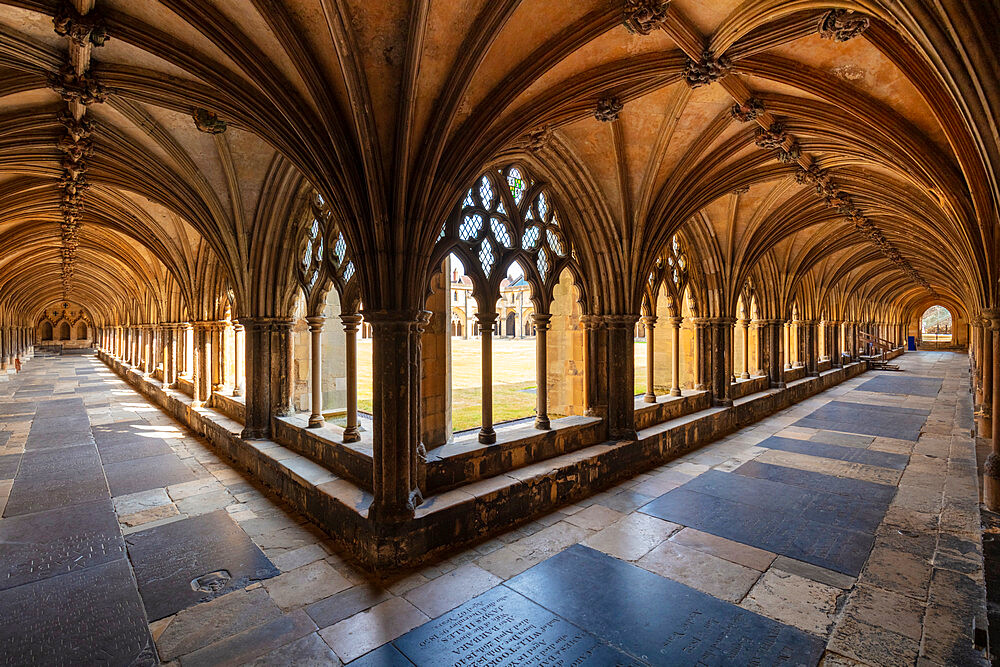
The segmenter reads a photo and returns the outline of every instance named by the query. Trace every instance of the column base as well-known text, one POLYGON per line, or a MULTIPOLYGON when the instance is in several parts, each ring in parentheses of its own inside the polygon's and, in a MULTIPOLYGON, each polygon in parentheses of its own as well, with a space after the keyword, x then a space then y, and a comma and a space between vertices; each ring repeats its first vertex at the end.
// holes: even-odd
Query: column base
POLYGON ((669 393, 670 396, 682 396, 682 391, 678 388, 672 388, 669 393))
POLYGON ((478 435, 478 441, 482 444, 496 444, 496 431, 491 427, 488 429, 481 429, 478 435))
POLYGON ((343 443, 350 443, 357 442, 361 441, 360 431, 358 427, 354 427, 345 429, 343 436, 343 443))
POLYGON ((733 400, 729 398, 719 398, 712 401, 713 406, 724 407, 731 407, 733 404, 733 400))
POLYGON ((987 457, 983 467, 984 493, 984 502, 989 510, 995 512, 1000 512, 1000 457, 994 452, 987 457))
POLYGON ((751 378, 751 375, 747 372, 743 372, 739 377, 739 379, 742 379, 747 380, 751 378))
POLYGON ((232 393, 233 398, 234 397, 241 397, 243 394, 243 389, 240 387, 235 387, 232 393))
POLYGON ((318 428, 324 426, 326 422, 321 416, 311 415, 308 422, 308 428, 318 428))
POLYGON ((643 402, 648 403, 656 403, 656 396, 657 395, 648 393, 643 395, 643 402))
POLYGON ((624 441, 638 441, 638 433, 634 430, 623 430, 611 431, 609 434, 609 438, 613 440, 624 441))
POLYGON ((541 430, 550 430, 551 428, 550 421, 548 417, 544 417, 542 418, 536 417, 534 424, 534 428, 541 430))
POLYGON ((245 440, 260 440, 269 439, 270 435, 269 431, 267 429, 258 427, 246 427, 241 432, 240 437, 245 440))

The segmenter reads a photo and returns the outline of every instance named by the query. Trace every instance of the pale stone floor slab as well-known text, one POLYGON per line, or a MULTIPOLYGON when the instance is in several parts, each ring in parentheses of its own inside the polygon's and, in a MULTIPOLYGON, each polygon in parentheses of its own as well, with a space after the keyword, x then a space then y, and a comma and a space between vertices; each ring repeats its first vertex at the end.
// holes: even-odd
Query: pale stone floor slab
MULTIPOLYGON (((986 664, 972 646, 974 627, 986 627, 975 459, 966 356, 941 352, 920 352, 898 358, 903 373, 867 373, 633 479, 413 571, 378 580, 352 564, 317 527, 232 467, 204 442, 148 403, 92 357, 33 359, 0 390, 0 432, 10 434, 0 447, 0 456, 24 454, 32 423, 23 413, 65 395, 81 401, 92 426, 111 425, 164 442, 195 479, 174 484, 175 474, 161 486, 111 499, 124 535, 222 510, 281 573, 187 608, 148 626, 161 660, 169 664, 341 664, 357 659, 359 664, 408 664, 402 653, 416 629, 433 619, 455 619, 455 630, 495 608, 478 600, 504 599, 508 609, 522 609, 525 624, 554 614, 510 591, 513 579, 557 555, 592 553, 632 568, 629 577, 664 577, 718 599, 721 608, 755 617, 826 646, 823 665, 898 665, 986 664), (831 477, 835 481, 863 480, 898 487, 875 533, 872 549, 857 578, 644 513, 643 505, 709 472, 736 475, 740 466, 753 461, 831 477), (922 408, 931 412, 917 442, 792 425, 829 402, 922 408), (756 446, 775 433, 780 437, 901 454, 910 458, 903 472, 756 446), (873 377, 884 377, 878 387, 904 375, 943 380, 937 397, 896 395, 857 389, 873 377), (25 382, 52 388, 52 396, 14 396, 25 382)), ((597 592, 606 597, 612 581, 582 581, 565 595, 582 606, 597 592)), ((547 633, 558 620, 538 622, 539 642, 553 642, 546 650, 568 650, 547 633)), ((19 620, 0 615, 0 655, 4 636, 19 629, 19 620)), ((670 599, 644 610, 650 617, 670 618, 670 599)), ((0 479, 0 506, 18 480, 0 479)), ((642 591, 619 590, 617 600, 626 605, 642 591)), ((655 655, 638 660, 636 664, 657 663, 655 655)), ((574 642, 594 642, 585 631, 574 642)), ((684 633, 683 618, 672 631, 684 633)), ((491 648, 488 639, 474 650, 491 648)))

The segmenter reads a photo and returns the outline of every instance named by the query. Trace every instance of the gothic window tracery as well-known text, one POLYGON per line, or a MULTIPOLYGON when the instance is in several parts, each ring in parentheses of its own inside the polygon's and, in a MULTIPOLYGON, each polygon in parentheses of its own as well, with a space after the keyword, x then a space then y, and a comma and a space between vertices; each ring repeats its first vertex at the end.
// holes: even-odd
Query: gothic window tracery
POLYGON ((317 192, 312 192, 306 212, 307 218, 302 230, 301 251, 297 267, 299 283, 308 298, 318 286, 324 288, 327 281, 331 281, 342 294, 355 274, 355 269, 344 234, 334 219, 331 209, 323 196, 317 192))
POLYGON ((467 191, 451 218, 443 224, 434 257, 439 258, 453 251, 462 259, 468 273, 479 290, 490 293, 486 303, 499 299, 499 286, 507 268, 517 261, 525 271, 525 280, 531 284, 535 295, 549 294, 563 269, 574 260, 572 247, 564 233, 557 207, 547 186, 532 176, 527 168, 517 164, 489 170, 481 175, 467 191))

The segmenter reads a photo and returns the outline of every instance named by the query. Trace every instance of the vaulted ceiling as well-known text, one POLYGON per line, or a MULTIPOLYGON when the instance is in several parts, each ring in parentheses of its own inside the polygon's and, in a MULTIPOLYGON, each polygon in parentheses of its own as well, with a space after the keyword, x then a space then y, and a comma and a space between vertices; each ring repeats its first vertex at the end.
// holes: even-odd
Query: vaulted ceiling
POLYGON ((0 0, 0 311, 28 316, 64 295, 87 306, 98 320, 208 318, 219 294, 231 290, 240 312, 265 315, 287 311, 297 239, 294 199, 314 187, 330 202, 355 256, 365 303, 385 309, 419 304, 440 223, 481 171, 513 157, 530 161, 560 195, 585 274, 597 277, 593 308, 635 313, 655 257, 680 229, 709 276, 712 312, 730 313, 743 283, 754 280, 777 310, 794 300, 820 315, 849 301, 891 303, 906 311, 937 301, 970 313, 996 303, 1000 92, 995 28, 1000 22, 996 3, 898 1, 660 0, 149 0, 0 0))

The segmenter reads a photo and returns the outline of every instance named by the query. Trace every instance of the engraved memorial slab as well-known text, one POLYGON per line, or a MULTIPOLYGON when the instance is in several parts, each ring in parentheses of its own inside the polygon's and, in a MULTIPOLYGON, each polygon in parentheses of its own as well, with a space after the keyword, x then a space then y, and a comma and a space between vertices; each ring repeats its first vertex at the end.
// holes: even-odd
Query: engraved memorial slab
POLYGON ((125 547, 110 500, 102 500, 43 512, 3 519, 0 526, 0 589, 11 588, 26 583, 83 569, 124 558, 125 547))
POLYGON ((506 585, 604 641, 651 665, 816 665, 826 645, 823 639, 769 619, 581 545, 574 545, 510 580, 506 585))
POLYGON ((5 660, 14 659, 20 664, 43 665, 131 665, 136 667, 156 664, 155 652, 139 597, 127 561, 120 560, 0 591, 0 654, 5 660))
POLYGON ((279 572, 239 526, 222 509, 214 512, 170 523, 128 535, 126 539, 129 555, 133 565, 140 593, 150 621, 157 620, 193 605, 246 586, 251 582, 276 576, 279 572), (208 574, 224 571, 231 577, 223 583, 217 578, 204 582, 206 590, 192 583, 208 574), (208 583, 220 584, 211 587, 208 583))
POLYGON ((454 610, 411 631, 393 643, 400 652, 420 667, 467 665, 520 665, 537 664, 590 665, 597 666, 642 664, 597 640, 597 638, 504 586, 497 586, 454 610))

